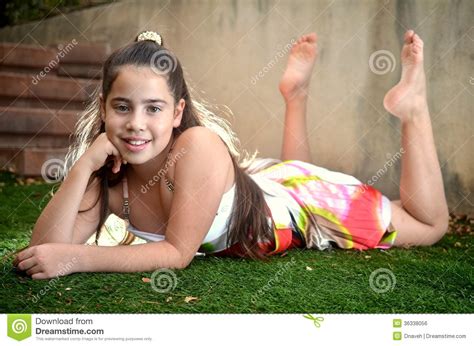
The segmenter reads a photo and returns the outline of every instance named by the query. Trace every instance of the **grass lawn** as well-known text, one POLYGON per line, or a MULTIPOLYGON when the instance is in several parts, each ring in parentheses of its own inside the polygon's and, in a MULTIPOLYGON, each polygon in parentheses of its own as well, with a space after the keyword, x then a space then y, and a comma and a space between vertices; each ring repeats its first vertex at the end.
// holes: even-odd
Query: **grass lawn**
POLYGON ((34 280, 13 270, 9 253, 27 244, 35 221, 50 198, 51 184, 21 184, 12 174, 3 172, 0 176, 0 252, 1 260, 0 283, 0 313, 159 313, 163 312, 180 313, 433 313, 474 313, 473 231, 469 220, 462 220, 452 225, 452 231, 433 247, 424 248, 359 251, 336 250, 328 251, 293 250, 280 257, 274 257, 267 263, 241 259, 197 257, 187 269, 176 271, 176 287, 169 292, 160 293, 153 289, 149 279, 153 273, 117 274, 79 273, 50 280, 34 280), (377 274, 380 268, 388 269, 390 277, 382 273, 377 279, 371 279, 371 274, 377 274))

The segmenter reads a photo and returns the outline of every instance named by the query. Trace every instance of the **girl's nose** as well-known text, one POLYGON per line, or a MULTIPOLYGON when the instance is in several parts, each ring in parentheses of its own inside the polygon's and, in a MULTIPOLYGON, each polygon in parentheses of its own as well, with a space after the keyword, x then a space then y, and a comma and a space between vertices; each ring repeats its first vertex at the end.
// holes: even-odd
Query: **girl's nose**
POLYGON ((126 128, 135 131, 145 130, 145 117, 141 114, 138 112, 133 112, 130 116, 127 122, 126 127, 126 128))

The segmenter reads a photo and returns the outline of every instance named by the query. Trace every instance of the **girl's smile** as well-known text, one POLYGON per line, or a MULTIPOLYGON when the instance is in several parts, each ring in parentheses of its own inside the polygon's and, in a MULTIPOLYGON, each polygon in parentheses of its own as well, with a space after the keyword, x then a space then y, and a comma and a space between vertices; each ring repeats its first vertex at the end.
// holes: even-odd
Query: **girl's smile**
POLYGON ((132 152, 139 152, 146 148, 148 144, 151 140, 146 140, 138 139, 140 140, 135 139, 131 140, 130 138, 126 138, 128 139, 123 139, 125 143, 126 148, 132 152))

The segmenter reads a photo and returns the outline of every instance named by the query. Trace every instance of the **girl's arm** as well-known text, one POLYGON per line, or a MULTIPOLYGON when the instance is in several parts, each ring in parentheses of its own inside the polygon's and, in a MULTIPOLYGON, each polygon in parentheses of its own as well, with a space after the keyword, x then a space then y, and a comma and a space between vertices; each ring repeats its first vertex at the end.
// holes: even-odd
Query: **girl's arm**
POLYGON ((233 172, 232 163, 227 148, 219 136, 208 129, 203 127, 194 127, 182 133, 176 141, 175 150, 184 154, 176 162, 174 178, 175 187, 166 234, 166 240, 158 242, 139 245, 108 247, 88 247, 83 250, 84 257, 84 271, 118 271, 122 272, 151 271, 157 268, 184 268, 190 264, 213 222, 225 189, 225 185, 229 172, 233 172))
POLYGON ((47 243, 71 243, 73 238, 74 224, 78 215, 78 211, 84 196, 88 181, 92 173, 90 166, 85 162, 79 159, 73 166, 66 178, 62 183, 60 187, 41 214, 34 227, 30 244, 32 246, 47 243))
POLYGON ((100 201, 94 206, 100 191, 97 178, 91 184, 90 189, 86 190, 91 174, 103 166, 109 156, 113 156, 114 163, 113 172, 118 172, 122 163, 122 159, 119 152, 110 141, 105 133, 101 133, 86 151, 74 165, 56 193, 41 214, 36 223, 33 232, 30 246, 48 243, 73 243, 85 242, 98 226, 100 211, 100 201), (79 209, 88 209, 95 206, 86 212, 78 214, 79 209))
POLYGON ((175 187, 165 241, 136 245, 107 247, 72 244, 45 244, 27 249, 19 254, 14 263, 20 270, 24 270, 35 279, 41 279, 78 272, 133 272, 150 271, 160 268, 185 268, 191 262, 210 228, 214 219, 224 192, 228 175, 233 173, 232 163, 227 148, 218 135, 204 127, 194 127, 182 133, 176 141, 175 149, 183 154, 176 162, 174 181, 175 187))

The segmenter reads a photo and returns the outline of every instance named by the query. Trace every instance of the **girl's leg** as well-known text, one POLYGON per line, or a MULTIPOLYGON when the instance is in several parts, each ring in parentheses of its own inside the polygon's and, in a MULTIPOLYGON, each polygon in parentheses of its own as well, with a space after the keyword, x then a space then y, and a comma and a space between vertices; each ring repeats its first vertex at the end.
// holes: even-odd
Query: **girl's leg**
POLYGON ((301 36, 291 49, 286 69, 280 82, 279 87, 286 104, 285 121, 281 159, 282 161, 289 160, 298 160, 311 163, 311 155, 307 137, 306 120, 307 97, 311 75, 316 57, 316 43, 317 37, 315 33, 301 36))
POLYGON ((400 82, 388 92, 384 99, 384 106, 391 113, 400 118, 402 130, 402 168, 400 186, 400 193, 401 201, 392 201, 392 223, 398 234, 395 244, 399 246, 414 245, 431 245, 438 241, 447 231, 449 215, 444 190, 442 177, 435 146, 426 96, 426 90, 425 75, 423 65, 423 41, 410 29, 405 35, 405 40, 401 55, 402 67, 402 74, 400 82))

